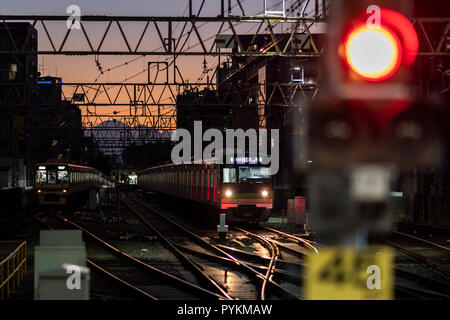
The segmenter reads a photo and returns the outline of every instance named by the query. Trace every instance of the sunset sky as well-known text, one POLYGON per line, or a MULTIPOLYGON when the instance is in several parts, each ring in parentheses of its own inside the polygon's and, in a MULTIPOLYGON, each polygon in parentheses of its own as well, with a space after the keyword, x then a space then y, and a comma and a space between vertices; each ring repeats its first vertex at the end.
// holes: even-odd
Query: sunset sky
MULTIPOLYGON (((78 82, 147 82, 147 61, 163 61, 169 58, 162 56, 100 56, 96 58, 103 69, 104 74, 100 74, 95 56, 54 56, 48 55, 38 57, 40 74, 61 77, 65 83, 78 82), (127 65, 119 66, 128 61, 127 65)), ((0 12, 4 14, 37 15, 67 15, 66 10, 68 6, 74 4, 80 7, 83 15, 175 16, 187 16, 188 0, 38 0, 0 1, 0 12)), ((177 65, 186 81, 195 82, 202 73, 203 57, 178 57, 177 65)), ((113 24, 103 46, 103 50, 126 50, 126 45, 121 36, 117 26, 113 24)), ((123 29, 132 48, 136 45, 146 23, 127 22, 122 24, 123 29)), ((107 27, 108 22, 86 22, 84 26, 95 48, 100 41, 101 35, 107 27)), ((67 30, 65 20, 56 22, 46 22, 47 27, 56 46, 60 44, 67 30)), ((70 35, 65 46, 67 50, 84 50, 88 47, 81 30, 73 30, 70 35)), ((152 25, 147 31, 143 40, 141 47, 149 50, 160 47, 160 41, 155 29, 152 25)), ((263 10, 263 0, 241 0, 248 16, 258 14, 263 10)), ((205 44, 209 50, 220 25, 210 24, 199 28, 202 38, 212 38, 205 44)), ((202 10, 201 16, 217 16, 220 12, 220 0, 207 0, 202 10)), ((38 31, 39 50, 50 50, 51 46, 40 23, 35 27, 38 31)), ((237 33, 251 33, 256 31, 257 24, 243 23, 237 27, 237 33)), ((193 32, 186 43, 185 49, 199 44, 197 38, 193 32)), ((173 25, 175 37, 179 38, 183 25, 179 23, 173 25)), ((217 64, 217 58, 207 57, 208 68, 214 68, 217 64)), ((198 10, 202 0, 193 0, 194 12, 198 10)), ((280 4, 281 0, 267 0, 269 6, 280 4)), ((160 28, 164 37, 167 29, 166 24, 161 23, 160 28)), ((183 43, 190 26, 188 25, 179 43, 183 43)), ((112 112, 111 107, 101 108, 103 114, 112 112)), ((115 107, 115 111, 124 112, 129 109, 115 107)), ((285 0, 288 7, 296 1, 292 0, 285 0)), ((65 91, 68 96, 72 95, 70 88, 66 87, 65 91)), ((237 5, 233 10, 233 14, 239 14, 237 5)), ((232 5, 236 4, 236 0, 232 0, 232 5)), ((274 32, 282 32, 280 28, 274 32)), ((201 51, 201 47, 197 47, 197 51, 201 51)), ((229 30, 223 33, 232 33, 229 30)))

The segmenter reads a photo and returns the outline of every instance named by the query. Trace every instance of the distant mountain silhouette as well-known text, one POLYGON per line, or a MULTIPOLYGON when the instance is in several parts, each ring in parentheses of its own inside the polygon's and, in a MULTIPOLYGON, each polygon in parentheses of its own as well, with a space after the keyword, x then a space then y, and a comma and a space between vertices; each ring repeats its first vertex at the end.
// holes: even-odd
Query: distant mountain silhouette
POLYGON ((99 144, 99 147, 103 154, 108 155, 121 155, 123 149, 133 142, 139 145, 156 140, 165 139, 170 140, 172 133, 167 131, 163 132, 159 132, 158 130, 141 125, 132 128, 120 121, 104 121, 92 129, 84 130, 84 135, 87 137, 93 137, 95 141, 99 144))

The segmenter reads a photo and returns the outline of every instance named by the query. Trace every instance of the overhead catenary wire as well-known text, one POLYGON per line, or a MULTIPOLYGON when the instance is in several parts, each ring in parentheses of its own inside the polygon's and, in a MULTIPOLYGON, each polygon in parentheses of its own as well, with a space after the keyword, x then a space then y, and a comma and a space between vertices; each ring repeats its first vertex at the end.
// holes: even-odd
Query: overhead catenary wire
MULTIPOLYGON (((104 72, 109 72, 116 69, 120 68, 145 57, 145 55, 141 55, 143 56, 136 57, 130 60, 115 66, 107 69, 102 73, 100 72, 94 81, 97 82, 100 77, 104 74, 104 72)), ((136 73, 129 77, 125 77, 120 83, 124 83, 138 76, 147 72, 153 68, 157 66, 154 64, 149 67, 145 68, 139 72, 136 73)), ((185 44, 186 44, 189 37, 193 30, 192 26, 191 29, 186 35, 184 32, 184 27, 182 33, 179 38, 179 43, 183 37, 187 36, 187 37, 180 50, 180 53, 184 48, 185 44)), ((173 60, 166 67, 170 67, 175 61, 178 55, 174 55, 174 57, 168 57, 161 62, 166 62, 171 59, 173 60)), ((199 41, 198 43, 187 48, 186 51, 196 47, 200 45, 199 41)), ((205 22, 196 27, 199 29, 205 26, 209 22, 205 22)), ((202 41, 209 41, 217 35, 212 35, 214 36, 209 37, 202 41)), ((101 90, 97 92, 98 96, 102 94, 105 90, 101 90)), ((202 5, 196 15, 199 16, 202 8, 202 5)), ((175 27, 174 32, 178 28, 179 24, 178 22, 175 27)), ((163 48, 163 46, 161 46, 153 50, 159 50, 163 48)), ((186 14, 188 8, 187 6, 183 14, 186 14)), ((229 27, 223 31, 228 31, 231 27, 229 27)), ((241 24, 243 22, 238 22, 236 26, 241 24)), ((238 5, 236 4, 231 7, 234 8, 238 5)), ((113 87, 111 86, 105 89, 107 90, 113 87)), ((240 2, 243 3, 248 0, 244 0, 240 2)), ((279 4, 275 4, 275 6, 279 4)), ((187 23, 184 24, 187 25, 187 23)))
MULTIPOLYGON (((130 60, 106 69, 103 69, 99 74, 95 80, 96 83, 100 77, 106 73, 120 68, 128 65, 145 57, 145 55, 135 57, 130 60)), ((130 80, 135 78, 152 69, 156 67, 156 64, 153 64, 148 67, 143 66, 142 70, 124 78, 120 83, 125 83, 130 80)), ((181 41, 181 39, 186 38, 180 50, 180 52, 183 50, 193 30, 193 26, 190 31, 187 32, 183 31, 179 38, 179 44, 181 41)), ((215 69, 219 65, 216 62, 216 66, 212 68, 206 68, 209 70, 206 72, 202 72, 197 81, 203 80, 205 76, 215 69)), ((170 67, 174 63, 176 59, 179 55, 176 54, 172 57, 167 58, 162 62, 166 62, 171 59, 170 63, 168 64, 166 68, 170 67)), ((98 90, 101 89, 90 88, 97 91, 96 95, 99 96, 107 90, 113 87, 111 86, 102 90, 98 90)), ((191 45, 184 50, 189 50, 199 46, 201 44, 198 40, 196 44, 191 45)), ((208 41, 217 36, 214 34, 209 37, 201 40, 203 41, 208 41)), ((206 22, 196 26, 198 30, 208 24, 206 22)), ((246 33, 250 32, 259 25, 254 24, 246 33)), ((228 31, 232 27, 228 27, 221 31, 223 32, 228 31)), ((299 1, 294 9, 299 7, 300 2, 301 3, 305 1, 299 1)), ((233 26, 238 26, 244 22, 238 22, 233 26)), ((161 101, 174 100, 170 97, 161 101)), ((179 22, 175 27, 175 31, 180 25, 179 22)), ((281 1, 271 6, 273 7, 278 5, 281 1)), ((187 12, 187 6, 183 14, 183 15, 187 12)), ((163 48, 161 45, 157 50, 163 48)), ((311 12, 308 12, 307 15, 311 14, 311 12)), ((243 2, 247 0, 243 0, 243 2)))
MULTIPOLYGON (((140 75, 149 71, 148 67, 133 75, 122 80, 121 83, 128 81, 140 75)), ((184 48, 185 44, 186 44, 189 37, 193 30, 193 26, 190 31, 186 34, 180 35, 180 39, 187 36, 180 50, 180 53, 184 48)), ((171 56, 162 61, 166 62, 171 59, 173 60, 168 64, 169 68, 174 62, 179 55, 175 54, 173 58, 171 56)), ((186 48, 186 50, 190 50, 197 47, 202 43, 198 42, 186 48)), ((210 36, 201 40, 205 42, 210 40, 216 37, 218 35, 214 34, 210 36)), ((124 66, 126 62, 115 67, 105 70, 108 71, 124 66)), ((204 22, 197 27, 199 29, 208 24, 208 22, 204 22)), ((271 9, 283 2, 279 0, 279 2, 272 5, 269 9, 271 9)), ((131 60, 129 61, 135 61, 145 56, 140 56, 131 60)), ((258 25, 253 25, 247 33, 253 30, 258 25)), ((222 31, 225 32, 231 29, 231 27, 228 27, 222 31)), ((241 25, 244 22, 239 22, 234 25, 237 26, 241 25)), ((156 67, 156 65, 152 65, 150 68, 156 67)), ((157 50, 163 48, 161 45, 157 50)), ((236 7, 237 5, 236 3, 232 8, 236 7)), ((246 0, 241 1, 243 4, 246 0)), ((199 15, 199 11, 197 15, 199 15)))

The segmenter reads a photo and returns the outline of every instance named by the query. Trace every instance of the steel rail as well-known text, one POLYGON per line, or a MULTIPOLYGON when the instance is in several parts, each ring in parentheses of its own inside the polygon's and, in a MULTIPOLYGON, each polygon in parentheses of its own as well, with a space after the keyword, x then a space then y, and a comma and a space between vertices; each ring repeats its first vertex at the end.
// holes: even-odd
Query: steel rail
MULTIPOLYGON (((136 293, 143 296, 148 299, 153 300, 158 300, 158 299, 147 292, 142 290, 128 282, 116 276, 105 269, 96 264, 91 260, 87 258, 87 263, 92 267, 94 268, 100 272, 107 275, 110 278, 119 283, 128 289, 129 289, 135 293, 136 293)), ((52 226, 39 218, 35 218, 37 220, 51 230, 54 230, 52 226)))
MULTIPOLYGON (((179 228, 181 230, 188 234, 199 244, 203 247, 207 249, 215 252, 222 256, 226 257, 230 259, 235 263, 235 267, 239 267, 248 274, 263 280, 267 277, 246 263, 236 258, 232 255, 221 249, 215 245, 208 242, 178 223, 167 217, 167 215, 161 210, 147 203, 142 201, 134 196, 129 195, 134 201, 149 209, 179 228)), ((292 293, 287 290, 271 279, 267 279, 268 283, 274 288, 291 299, 299 299, 301 298, 292 293)))
POLYGON ((433 247, 446 254, 450 255, 450 248, 448 248, 444 246, 438 244, 419 237, 414 236, 409 234, 394 230, 392 230, 392 232, 398 235, 412 239, 429 245, 433 247))
MULTIPOLYGON (((245 259, 261 263, 261 264, 265 263, 269 263, 271 259, 270 257, 266 257, 248 252, 232 247, 219 244, 217 246, 227 251, 232 253, 236 256, 242 257, 245 259)), ((277 265, 281 267, 282 266, 286 267, 295 268, 296 267, 301 268, 305 265, 299 264, 281 259, 277 259, 277 265)))
POLYGON ((377 238, 381 241, 386 243, 400 252, 408 256, 414 260, 423 264, 429 267, 436 272, 445 278, 445 279, 450 280, 450 269, 436 262, 429 258, 415 252, 399 244, 389 240, 382 238, 377 238))
POLYGON ((77 224, 71 221, 64 217, 57 215, 61 220, 77 228, 83 232, 87 235, 100 243, 114 252, 126 258, 140 266, 144 267, 145 269, 158 274, 170 281, 193 291, 197 294, 199 294, 205 297, 213 298, 218 299, 223 299, 223 297, 215 293, 200 287, 187 281, 170 274, 161 270, 142 261, 131 256, 115 247, 77 224))
POLYGON ((92 267, 105 274, 109 277, 122 285, 127 288, 151 300, 158 300, 157 298, 145 291, 140 289, 137 287, 122 279, 118 277, 96 264, 91 260, 87 258, 87 263, 92 267))
POLYGON ((246 230, 238 227, 233 228, 255 239, 263 245, 269 250, 271 257, 266 273, 266 276, 263 282, 260 293, 261 300, 266 300, 266 293, 267 281, 272 279, 276 262, 280 254, 278 247, 263 237, 260 236, 246 230))
POLYGON ((313 251, 317 254, 319 254, 319 250, 308 240, 304 239, 300 237, 295 236, 291 234, 274 229, 269 227, 261 226, 260 227, 260 228, 283 236, 291 239, 296 241, 309 249, 313 251))
POLYGON ((425 277, 421 275, 404 270, 403 269, 395 268, 395 273, 396 277, 400 277, 406 279, 414 281, 420 285, 425 286, 438 292, 446 295, 450 295, 450 285, 446 284, 436 280, 425 277))
POLYGON ((179 250, 169 239, 162 234, 159 230, 140 214, 137 211, 131 204, 127 202, 126 198, 122 198, 122 202, 131 209, 132 212, 151 230, 158 235, 158 239, 162 240, 180 260, 199 280, 202 283, 206 284, 211 289, 216 291, 223 296, 223 298, 230 300, 234 300, 221 286, 204 271, 193 261, 179 250))
MULTIPOLYGON (((234 262, 230 259, 213 254, 199 251, 177 244, 174 244, 179 248, 189 254, 197 256, 208 260, 213 261, 230 266, 234 266, 234 262)), ((281 277, 287 280, 297 282, 303 281, 304 277, 292 274, 286 271, 279 269, 274 269, 274 273, 277 277, 281 277)), ((245 262, 250 266, 256 269, 263 271, 267 269, 267 267, 263 265, 260 265, 249 262, 245 262)))
POLYGON ((276 240, 271 239, 268 241, 270 241, 276 245, 281 251, 284 251, 292 254, 302 259, 305 257, 303 256, 309 255, 309 253, 305 253, 289 247, 276 241, 276 240))

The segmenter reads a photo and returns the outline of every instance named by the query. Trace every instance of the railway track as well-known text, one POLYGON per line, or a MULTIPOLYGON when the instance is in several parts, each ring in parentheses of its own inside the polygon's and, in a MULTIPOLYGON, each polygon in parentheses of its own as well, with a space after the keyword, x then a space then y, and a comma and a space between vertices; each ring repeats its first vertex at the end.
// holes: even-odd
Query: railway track
POLYGON ((320 245, 317 243, 310 240, 305 239, 301 237, 296 236, 276 229, 263 226, 258 227, 260 228, 278 235, 279 236, 292 240, 298 244, 312 251, 316 254, 320 253, 319 252, 320 245))
POLYGON ((413 233, 417 233, 417 232, 436 235, 444 235, 448 238, 450 234, 450 228, 446 227, 441 227, 425 225, 421 225, 403 222, 399 223, 397 223, 395 227, 397 231, 398 230, 404 230, 404 232, 413 233))
MULTIPOLYGON (((129 291, 132 295, 139 299, 140 298, 155 300, 157 299, 145 291, 140 289, 136 286, 115 275, 103 268, 98 265, 91 260, 87 258, 87 264, 96 271, 104 275, 112 281, 120 285, 125 289, 129 291)), ((38 221, 50 230, 55 230, 48 222, 44 221, 39 218, 37 218, 38 221)))
MULTIPOLYGON (((450 299, 450 285, 446 285, 445 283, 428 278, 418 274, 406 271, 396 267, 395 270, 396 277, 407 280, 407 282, 404 281, 400 284, 395 284, 394 287, 398 297, 403 297, 409 299, 450 299)), ((268 227, 260 226, 259 229, 273 233, 283 238, 291 240, 295 243, 307 249, 312 253, 318 254, 322 245, 306 239, 268 227)), ((405 234, 396 232, 401 235, 411 237, 417 241, 421 241, 448 254, 449 252, 448 248, 436 244, 429 241, 405 234)), ((292 250, 291 247, 281 246, 278 241, 274 241, 271 237, 265 237, 270 241, 274 242, 274 244, 280 246, 281 251, 285 251, 298 256, 300 259, 306 252, 300 252, 296 250, 292 250)))
MULTIPOLYGON (((289 291, 273 280, 271 276, 275 273, 289 278, 289 275, 275 268, 276 253, 270 260, 268 266, 263 266, 260 264, 252 264, 238 258, 227 250, 218 245, 214 245, 172 219, 168 217, 167 213, 156 207, 137 198, 132 195, 126 195, 133 203, 145 208, 151 212, 157 215, 158 219, 162 219, 182 233, 186 236, 194 243, 203 250, 188 248, 178 245, 180 249, 188 251, 193 255, 218 262, 246 275, 249 276, 252 281, 257 283, 259 288, 259 293, 257 298, 263 300, 269 298, 269 293, 285 299, 300 299, 300 297, 289 291)), ((165 232, 172 232, 168 228, 165 232)))
MULTIPOLYGON (((289 254, 298 258, 299 262, 303 262, 306 256, 312 254, 319 254, 319 248, 307 240, 296 236, 291 235, 275 229, 260 226, 256 229, 251 231, 248 229, 242 230, 242 228, 237 228, 237 230, 244 231, 249 233, 262 238, 278 248, 280 252, 284 252, 289 254), (274 237, 268 234, 267 231, 276 235, 279 239, 274 239, 274 237), (303 241, 298 241, 299 238, 303 241)), ((284 256, 281 253, 280 256, 284 256)))
POLYGON ((402 282, 402 284, 395 284, 395 290, 402 294, 408 294, 409 292, 412 298, 421 298, 428 299, 426 298, 437 299, 450 299, 450 286, 446 285, 441 281, 434 280, 424 276, 398 268, 395 268, 395 277, 402 280, 396 282, 402 282), (405 279, 408 283, 403 283, 405 279))
POLYGON ((398 296, 415 299, 450 299, 450 271, 449 267, 450 261, 450 250, 444 246, 420 237, 396 230, 392 230, 390 235, 383 237, 375 237, 376 240, 393 248, 400 254, 397 258, 395 269, 396 279, 395 289, 398 296))
MULTIPOLYGON (((396 266, 394 269, 397 278, 407 280, 407 282, 401 280, 402 284, 397 284, 394 286, 398 296, 416 299, 450 299, 450 285, 444 282, 431 279, 422 275, 404 270, 396 266)), ((260 227, 260 228, 274 233, 292 240, 312 250, 317 253, 320 249, 321 245, 312 241, 267 227, 260 227)), ((442 245, 408 234, 393 230, 394 234, 412 239, 421 243, 428 245, 446 255, 449 255, 450 249, 442 245)), ((444 230, 440 228, 438 230, 426 228, 428 232, 436 231, 440 232, 444 230)), ((441 271, 446 272, 444 267, 441 271)))
POLYGON ((450 281, 450 270, 448 266, 450 263, 450 250, 440 245, 418 237, 394 230, 389 237, 383 238, 377 238, 387 244, 406 256, 428 268, 438 274, 447 281, 450 281))
MULTIPOLYGON (((270 268, 274 271, 276 266, 290 274, 292 270, 295 274, 299 274, 303 270, 305 257, 311 254, 318 254, 318 250, 317 245, 303 238, 296 236, 271 228, 259 226, 255 227, 247 227, 249 228, 237 227, 231 228, 234 231, 254 239, 262 245, 268 251, 268 257, 262 257, 258 255, 250 254, 245 251, 232 247, 228 247, 225 249, 239 253, 244 259, 258 259, 265 260, 268 267, 267 274, 277 280, 281 285, 293 290, 300 295, 302 294, 302 286, 304 279, 303 275, 290 279, 284 279, 283 274, 275 272, 270 273, 270 268)), ((241 238, 238 242, 242 242, 241 238)))
MULTIPOLYGON (((266 286, 269 280, 280 279, 299 284, 304 281, 304 277, 287 272, 286 270, 301 270, 305 256, 309 254, 318 254, 321 246, 315 242, 271 228, 265 227, 259 227, 255 229, 243 228, 233 228, 232 231, 241 233, 256 240, 267 249, 267 256, 247 252, 228 245, 218 244, 216 246, 221 249, 232 255, 242 263, 244 263, 261 272, 266 276, 266 286), (289 255, 297 257, 297 262, 283 260, 285 254, 282 253, 288 253, 289 255), (281 238, 275 241, 268 233, 276 235, 281 238), (290 240, 288 244, 281 244, 280 239, 290 240), (298 246, 300 250, 292 248, 292 244, 298 246)), ((439 290, 440 283, 434 282, 430 285, 429 279, 412 273, 405 272, 401 270, 396 270, 397 275, 409 280, 410 283, 395 284, 396 296, 407 299, 443 299, 448 298, 448 292, 444 290, 439 290)), ((233 260, 216 254, 201 252, 176 244, 181 250, 186 251, 196 256, 202 257, 209 260, 217 261, 229 266, 234 264, 233 260)), ((264 282, 261 288, 260 298, 266 299, 265 292, 263 288, 264 282)), ((164 212, 149 204, 146 205, 164 215, 164 212)), ((276 282, 281 286, 280 282, 276 282)))
MULTIPOLYGON (((174 221, 162 210, 134 197, 126 196, 122 198, 135 209, 131 212, 142 224, 141 229, 145 228, 160 241, 162 245, 180 260, 182 266, 196 276, 199 284, 193 291, 175 281, 167 285, 171 280, 158 276, 158 284, 147 281, 142 269, 154 277, 156 270, 165 272, 156 268, 150 272, 146 263, 132 257, 124 258, 127 254, 74 222, 60 216, 59 223, 82 230, 89 239, 88 243, 91 248, 95 242, 97 250, 108 251, 108 264, 102 259, 89 259, 88 264, 96 272, 103 275, 129 295, 126 298, 147 299, 227 299, 242 298, 211 273, 212 269, 220 269, 226 278, 233 278, 237 273, 248 278, 255 289, 255 295, 252 299, 301 299, 301 285, 304 280, 302 273, 304 258, 309 254, 318 254, 321 245, 303 238, 271 228, 260 226, 252 226, 243 228, 232 228, 230 234, 241 234, 238 242, 242 242, 243 235, 260 245, 258 254, 245 251, 237 246, 213 243, 189 230, 183 225, 174 221), (122 267, 131 263, 136 267, 130 274, 138 275, 139 280, 124 276, 122 267), (293 288, 293 284, 299 286, 298 290, 293 288), (263 254, 261 248, 267 250, 263 254)), ((396 267, 394 272, 399 280, 395 285, 396 297, 402 299, 450 299, 450 284, 396 267)), ((400 232, 394 232, 395 238, 389 240, 393 242, 400 238, 415 241, 434 250, 440 250, 447 255, 449 250, 426 239, 400 232)), ((178 278, 192 286, 192 281, 178 278)), ((119 299, 118 295, 107 295, 119 299)), ((396 243, 397 247, 404 244, 396 243)))
MULTIPOLYGON (((84 228, 62 216, 57 216, 59 220, 59 225, 63 227, 74 227, 80 230, 87 236, 88 242, 88 251, 94 249, 99 252, 98 256, 103 257, 104 263, 109 267, 101 266, 100 258, 92 259, 91 257, 88 261, 89 265, 116 282, 129 289, 134 293, 147 299, 184 299, 188 300, 203 299, 211 299, 216 300, 223 299, 223 297, 215 293, 202 288, 185 280, 165 272, 127 254, 84 228), (125 265, 128 271, 123 271, 125 265)), ((53 228, 51 224, 43 221, 48 227, 53 228)))
POLYGON ((277 260, 280 256, 280 251, 278 247, 270 241, 261 236, 240 228, 235 228, 238 230, 255 239, 268 249, 270 256, 270 260, 266 271, 261 290, 261 299, 266 301, 266 292, 267 282, 273 278, 275 266, 277 260))
POLYGON ((432 227, 424 226, 419 226, 415 227, 411 226, 406 226, 406 228, 409 232, 405 231, 403 232, 398 230, 401 229, 401 230, 405 229, 405 225, 401 224, 397 226, 396 230, 392 230, 393 233, 400 236, 407 237, 415 241, 417 241, 427 245, 433 247, 443 253, 450 256, 450 229, 432 227), (422 236, 417 235, 418 232, 422 233, 434 238, 434 241, 427 240, 422 236), (442 243, 437 243, 439 241, 442 243))
POLYGON ((139 219, 144 225, 148 227, 169 250, 177 257, 184 266, 188 269, 197 277, 201 284, 213 291, 214 291, 221 295, 225 298, 229 300, 233 300, 233 298, 211 277, 196 263, 189 257, 185 254, 167 237, 153 224, 149 222, 149 220, 139 213, 139 208, 138 208, 126 198, 124 198, 123 201, 139 219))

